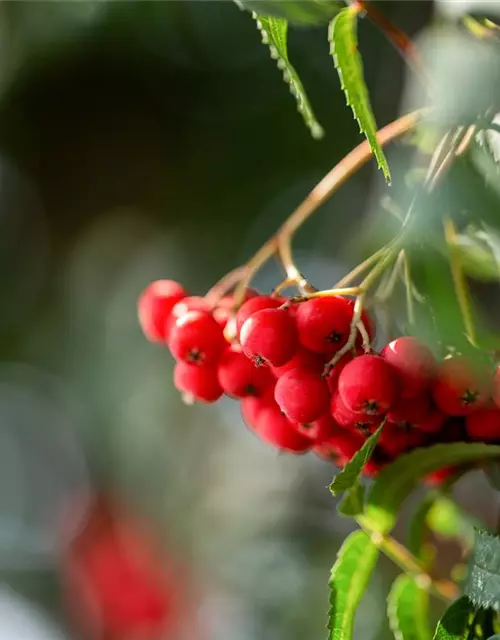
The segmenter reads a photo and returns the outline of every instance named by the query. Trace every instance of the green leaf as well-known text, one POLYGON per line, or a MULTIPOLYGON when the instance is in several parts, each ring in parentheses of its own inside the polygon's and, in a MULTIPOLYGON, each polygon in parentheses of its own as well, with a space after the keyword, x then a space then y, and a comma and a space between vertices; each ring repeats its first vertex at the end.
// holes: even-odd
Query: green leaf
POLYGON ((277 61, 278 68, 282 70, 285 82, 289 85, 290 91, 297 101, 297 107, 310 131, 312 136, 316 139, 321 139, 325 133, 318 122, 310 104, 301 81, 295 69, 290 62, 288 56, 287 40, 288 24, 286 19, 261 15, 253 12, 253 16, 261 33, 263 43, 269 46, 271 57, 277 61))
POLYGON ((337 496, 351 489, 358 481, 364 466, 368 461, 372 454, 384 425, 384 422, 375 433, 366 440, 362 446, 345 466, 340 473, 335 476, 329 487, 333 495, 337 496))
POLYGON ((327 24, 338 12, 343 5, 343 3, 336 0, 307 0, 307 2, 299 0, 234 0, 240 8, 255 12, 261 15, 279 17, 288 20, 290 24, 303 25, 312 25, 327 24))
POLYGON ((338 554, 337 560, 332 569, 329 585, 330 589, 330 605, 328 625, 329 632, 328 640, 351 640, 353 632, 354 618, 357 607, 372 575, 379 553, 378 549, 365 532, 361 531, 355 531, 345 540, 338 554))
POLYGON ((500 537, 479 529, 476 533, 474 548, 469 561, 469 571, 465 589, 465 593, 477 608, 490 609, 500 612, 500 537))
POLYGON ((363 509, 365 490, 363 486, 358 480, 351 489, 344 495, 337 508, 338 514, 349 517, 354 517, 362 513, 363 509))
POLYGON ((434 502, 438 497, 438 492, 434 491, 430 491, 421 502, 414 514, 410 522, 408 540, 408 548, 411 553, 420 558, 422 557, 423 551, 425 544, 425 536, 427 528, 427 515, 434 502))
POLYGON ((338 72, 342 88, 345 94, 347 103, 352 109, 354 116, 358 123, 361 131, 366 136, 379 167, 383 172, 387 182, 390 183, 391 177, 386 157, 377 139, 377 126, 370 103, 368 91, 364 80, 362 60, 358 51, 357 30, 357 12, 351 7, 346 7, 330 22, 329 31, 330 51, 333 57, 335 66, 338 72))
POLYGON ((365 515, 373 529, 382 533, 388 533, 395 524, 398 512, 402 503, 411 492, 417 484, 420 478, 443 467, 472 463, 478 460, 500 458, 500 446, 481 443, 469 443, 459 442, 451 444, 440 444, 429 447, 416 449, 410 453, 402 456, 381 471, 376 480, 369 494, 365 510, 365 515))
POLYGON ((465 547, 470 548, 473 546, 475 537, 474 530, 474 526, 471 520, 460 508, 454 501, 444 496, 441 496, 435 500, 427 512, 426 521, 429 528, 440 537, 447 539, 459 539, 465 547))
POLYGON ((474 608, 470 600, 464 596, 455 601, 447 610, 439 622, 436 629, 433 640, 468 640, 469 632, 474 620, 475 614, 474 608))
POLYGON ((388 598, 388 615, 390 626, 396 640, 431 640, 431 633, 427 625, 428 615, 429 595, 427 590, 418 586, 414 578, 403 573, 396 579, 391 588, 388 598))

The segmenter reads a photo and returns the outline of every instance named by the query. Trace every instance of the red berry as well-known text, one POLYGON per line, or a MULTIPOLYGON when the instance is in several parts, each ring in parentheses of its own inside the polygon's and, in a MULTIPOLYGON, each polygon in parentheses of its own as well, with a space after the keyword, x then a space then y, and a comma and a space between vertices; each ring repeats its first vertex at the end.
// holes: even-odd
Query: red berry
POLYGON ((236 315, 236 325, 237 335, 240 335, 241 329, 246 320, 252 315, 258 311, 265 309, 277 308, 283 305, 285 301, 283 298, 257 295, 258 296, 253 297, 248 300, 241 306, 236 315))
POLYGON ((344 354, 340 359, 328 373, 326 379, 330 392, 333 393, 336 391, 338 384, 338 379, 342 370, 355 356, 351 353, 347 352, 349 353, 344 354))
POLYGON ((244 421, 247 426, 252 429, 255 429, 260 413, 265 408, 275 405, 274 394, 274 387, 270 386, 259 396, 248 396, 243 398, 240 405, 241 409, 241 413, 244 421))
POLYGON ((485 441, 485 442, 494 441, 500 441, 500 409, 496 407, 487 407, 489 408, 479 409, 466 417, 466 429, 469 436, 472 440, 485 441))
POLYGON ((362 446, 365 440, 361 434, 351 431, 339 429, 334 435, 319 445, 314 447, 314 452, 319 456, 325 459, 333 462, 339 466, 344 466, 362 446))
POLYGON ((206 299, 200 296, 188 296, 175 304, 167 321, 166 335, 168 340, 173 326, 174 326, 177 320, 185 315, 190 311, 202 311, 211 312, 211 308, 206 299))
POLYGON ((380 356, 367 354, 357 357, 347 364, 339 375, 338 386, 340 395, 345 404, 354 411, 377 415, 381 415, 391 408, 397 398, 398 388, 398 380, 392 367, 380 356))
POLYGON ((300 423, 310 423, 317 419, 328 410, 329 396, 328 386, 321 376, 303 369, 292 369, 278 379, 275 389, 275 399, 280 408, 290 420, 300 423))
POLYGON ((153 342, 164 342, 167 338, 167 321, 174 305, 187 296, 187 293, 179 283, 171 280, 159 280, 152 283, 143 291, 138 300, 138 316, 141 327, 146 337, 153 342))
POLYGON ((413 448, 424 444, 426 438, 423 432, 416 430, 406 430, 393 423, 387 422, 383 428, 379 440, 379 444, 383 451, 392 457, 396 457, 408 451, 413 448))
POLYGON ((217 378, 217 369, 212 366, 198 366, 180 361, 176 363, 174 370, 174 386, 181 392, 192 395, 195 399, 203 402, 212 403, 219 399, 223 392, 217 378))
POLYGON ((348 339, 350 331, 350 325, 352 317, 352 310, 348 300, 342 297, 334 296, 330 297, 314 298, 297 305, 296 320, 300 343, 308 349, 321 353, 334 353, 344 346, 348 339))
POLYGON ((173 356, 177 359, 193 364, 216 364, 226 345, 222 330, 211 314, 205 311, 190 311, 177 319, 170 332, 169 346, 173 356))
POLYGON ((386 360, 390 364, 396 369, 400 378, 401 386, 400 392, 402 398, 411 398, 420 395, 429 389, 436 372, 437 366, 433 353, 429 348, 414 337, 400 337, 385 346, 381 354, 386 360))
POLYGON ((381 424, 381 417, 374 415, 352 411, 344 402, 337 390, 336 390, 331 397, 330 410, 332 416, 335 422, 343 428, 354 429, 364 435, 371 433, 381 424))
POLYGON ((420 428, 420 424, 425 422, 431 411, 430 399, 426 394, 418 397, 409 399, 402 399, 396 402, 395 404, 387 414, 388 421, 392 422, 405 429, 420 428))
POLYGON ((286 309, 276 309, 266 308, 252 314, 245 322, 240 333, 240 340, 244 353, 258 365, 266 363, 275 366, 281 366, 287 363, 295 354, 298 347, 296 325, 286 309))
POLYGON ((493 400, 496 406, 500 408, 500 365, 496 370, 493 377, 492 390, 492 394, 493 400))
POLYGON ((298 432, 314 441, 314 445, 317 446, 332 437, 340 428, 329 414, 330 413, 325 413, 316 420, 312 422, 303 424, 296 423, 295 426, 298 432))
POLYGON ((308 451, 313 446, 313 441, 309 438, 299 433, 295 427, 282 413, 276 403, 266 403, 258 413, 254 429, 257 435, 265 442, 274 446, 280 450, 300 453, 308 451))
POLYGON ((417 429, 428 434, 435 434, 441 432, 445 424, 447 417, 441 410, 437 409, 432 409, 425 419, 418 423, 417 429))
POLYGON ((279 367, 271 367, 272 372, 277 378, 292 369, 300 368, 319 374, 321 374, 324 368, 324 359, 320 354, 313 352, 299 345, 298 349, 292 359, 285 364, 279 367))
POLYGON ((432 472, 423 478, 423 482, 428 485, 433 486, 438 486, 442 484, 447 480, 454 475, 459 471, 459 467, 443 467, 433 472, 432 472))
POLYGON ((266 367, 256 367, 253 362, 242 353, 239 347, 230 346, 223 354, 218 364, 217 370, 219 383, 226 394, 233 397, 240 398, 251 395, 258 395, 271 385, 274 385, 274 378, 271 372, 266 367))
POLYGON ((486 403, 489 389, 483 372, 476 370, 463 357, 453 357, 443 361, 438 368, 437 375, 432 387, 433 398, 437 406, 448 415, 455 416, 464 416, 469 414, 486 403))

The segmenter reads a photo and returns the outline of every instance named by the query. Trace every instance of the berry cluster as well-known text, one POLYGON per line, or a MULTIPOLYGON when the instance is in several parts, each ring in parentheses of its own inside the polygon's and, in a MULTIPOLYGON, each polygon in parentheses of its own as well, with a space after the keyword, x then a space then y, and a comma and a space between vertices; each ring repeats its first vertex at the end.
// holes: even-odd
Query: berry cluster
MULTIPOLYGON (((190 296, 177 282, 159 281, 151 284, 140 297, 138 307, 142 329, 149 340, 167 345, 175 359, 174 385, 190 401, 214 402, 224 394, 240 401, 243 420, 261 439, 280 450, 301 453, 309 450, 342 466, 359 450, 366 438, 385 422, 374 455, 365 468, 365 473, 374 474, 385 464, 410 449, 437 443, 467 440, 500 441, 500 375, 478 370, 462 357, 452 356, 438 363, 429 348, 414 337, 398 337, 377 353, 357 334, 352 348, 341 354, 350 340, 355 301, 341 296, 316 297, 299 301, 247 291, 245 302, 233 313, 234 300, 231 295, 224 296, 213 309, 205 298, 190 296)), ((365 310, 360 318, 370 341, 374 338, 375 325, 365 310)), ((438 482, 448 471, 442 470, 432 478, 438 482)))

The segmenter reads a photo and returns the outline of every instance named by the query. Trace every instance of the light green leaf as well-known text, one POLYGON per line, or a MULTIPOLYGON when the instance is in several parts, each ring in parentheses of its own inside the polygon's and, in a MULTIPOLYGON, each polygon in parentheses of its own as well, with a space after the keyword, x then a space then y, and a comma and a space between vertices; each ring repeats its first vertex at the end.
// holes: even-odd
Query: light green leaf
POLYGON ((305 2, 302 0, 235 0, 236 4, 242 8, 257 13, 261 15, 279 17, 288 20, 290 24, 303 25, 312 25, 327 24, 338 12, 343 5, 343 3, 336 0, 308 0, 305 2))
POLYGON ((447 610, 439 622, 436 629, 433 640, 467 640, 471 626, 473 623, 475 615, 475 610, 470 600, 464 596, 455 601, 447 610))
POLYGON ((329 487, 333 495, 337 496, 351 489, 358 481, 364 466, 368 461, 372 454, 377 442, 384 424, 383 422, 375 433, 370 436, 352 458, 344 467, 340 473, 335 476, 329 487))
POLYGON ((443 467, 471 463, 481 460, 500 458, 500 446, 481 443, 469 443, 459 442, 451 444, 440 444, 429 447, 416 449, 410 453, 402 456, 381 471, 376 480, 368 496, 365 512, 365 516, 373 529, 382 533, 390 532, 395 523, 401 504, 414 488, 422 477, 443 467))
POLYGON ((353 632, 354 618, 357 607, 372 575, 379 553, 378 549, 365 532, 361 531, 355 531, 345 540, 338 554, 337 560, 332 569, 329 585, 330 589, 330 606, 328 626, 329 631, 328 640, 351 640, 353 632))
POLYGON ((465 589, 465 593, 477 608, 490 609, 500 612, 500 536, 491 534, 482 530, 476 532, 474 549, 469 561, 469 571, 465 589))
POLYGON ((354 517, 362 513, 363 509, 364 498, 365 490, 363 485, 358 480, 351 489, 344 495, 337 508, 338 514, 349 517, 354 517))
POLYGON ((460 508, 452 499, 442 496, 434 501, 427 513, 426 520, 428 527, 439 536, 446 539, 458 539, 467 548, 471 548, 475 541, 474 526, 471 519, 460 508))
POLYGON ((362 60, 358 51, 357 32, 357 14, 352 5, 343 9, 330 23, 329 32, 330 49, 348 105, 352 108, 353 113, 360 127, 360 131, 365 134, 379 167, 383 172, 387 182, 390 183, 391 177, 386 157, 377 139, 377 127, 371 106, 368 91, 364 80, 362 60))
POLYGON ((403 573, 393 582, 388 598, 388 615, 390 626, 396 640, 430 640, 432 636, 428 625, 428 615, 429 595, 427 590, 418 586, 414 578, 403 573))
POLYGON ((277 61, 278 68, 282 70, 285 82, 289 85, 290 91, 297 101, 297 107, 310 131, 314 138, 319 139, 324 136, 324 131, 318 122, 310 104, 301 81, 295 69, 290 62, 288 56, 287 40, 288 24, 287 20, 283 18, 274 17, 253 13, 253 16, 261 33, 263 43, 269 46, 271 57, 277 61))

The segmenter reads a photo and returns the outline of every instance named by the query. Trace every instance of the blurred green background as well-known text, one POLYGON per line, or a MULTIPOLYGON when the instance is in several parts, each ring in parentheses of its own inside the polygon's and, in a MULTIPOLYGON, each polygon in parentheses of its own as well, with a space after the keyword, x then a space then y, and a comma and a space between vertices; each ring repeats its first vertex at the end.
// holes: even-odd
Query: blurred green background
MULTIPOLYGON (((146 342, 136 321, 136 297, 151 280, 171 277, 201 295, 225 272, 247 260, 319 179, 362 138, 341 93, 323 28, 291 29, 290 53, 327 135, 321 142, 312 140, 251 18, 230 2, 6 2, 0 3, 0 461, 0 572, 2 576, 0 638, 20 638, 14 614, 26 606, 25 622, 35 606, 47 619, 24 629, 23 640, 80 636, 67 614, 59 568, 62 544, 56 523, 63 507, 104 488, 151 523, 158 537, 187 568, 194 586, 197 636, 209 640, 311 640, 325 637, 328 574, 338 546, 353 526, 336 515, 334 502, 326 488, 333 470, 318 458, 278 456, 245 430, 236 404, 227 399, 214 406, 185 407, 171 384, 172 363, 167 352, 146 342)), ((354 177, 300 232, 295 245, 302 269, 315 284, 326 287, 352 265, 344 249, 358 234, 378 179, 372 165, 354 177)), ((366 76, 379 126, 398 116, 405 79, 403 61, 372 25, 362 21, 359 29, 366 76)), ((358 615, 356 638, 389 638, 383 600, 395 569, 382 560, 358 615)), ((431 21, 435 8, 431 2, 381 2, 384 12, 410 34, 417 34, 431 21)), ((485 489, 478 498, 473 479, 462 498, 486 517, 490 496, 485 489)), ((270 291, 279 274, 270 265, 257 278, 258 286, 270 291)))

